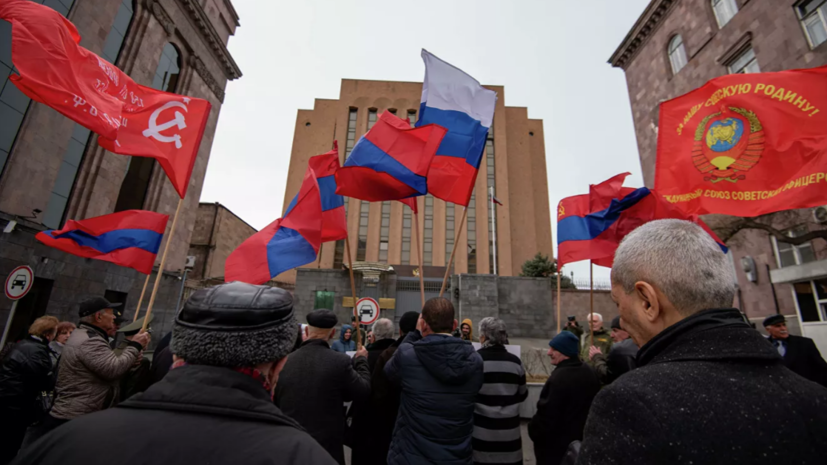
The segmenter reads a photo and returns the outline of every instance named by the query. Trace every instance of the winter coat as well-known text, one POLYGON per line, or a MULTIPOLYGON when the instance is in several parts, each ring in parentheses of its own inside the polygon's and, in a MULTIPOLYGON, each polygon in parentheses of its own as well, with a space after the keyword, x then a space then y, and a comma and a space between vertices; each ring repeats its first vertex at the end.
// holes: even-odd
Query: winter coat
MULTIPOLYGON (((813 340, 805 337, 789 335, 788 338, 783 340, 786 350, 783 360, 785 366, 805 378, 821 385, 827 388, 827 364, 821 355, 813 340)), ((774 343, 774 339, 769 339, 770 343, 774 343)))
POLYGON ((357 402, 367 400, 370 394, 370 376, 366 357, 356 357, 352 359, 348 356, 331 350, 326 341, 315 339, 309 339, 303 343, 300 349, 290 354, 277 383, 275 401, 285 414, 294 419, 340 464, 345 464, 343 447, 345 431, 344 403, 350 401, 357 402))
POLYGON ((386 465, 388 453, 399 408, 401 392, 398 385, 394 385, 389 381, 384 369, 387 363, 393 356, 404 339, 404 335, 395 341, 379 355, 372 373, 371 382, 372 390, 370 402, 375 415, 371 428, 370 446, 361 465, 386 465))
POLYGON ((528 397, 525 373, 520 358, 510 352, 500 344, 481 348, 478 352, 484 363, 484 383, 477 397, 474 417, 473 454, 475 464, 508 464, 521 465, 523 461, 519 411, 521 403, 528 397))
POLYGON ((66 343, 61 357, 56 388, 57 396, 50 414, 55 418, 68 420, 110 407, 118 398, 120 380, 134 364, 142 349, 141 345, 130 340, 121 354, 116 355, 110 347, 106 333, 101 329, 86 323, 80 323, 78 329, 74 331, 66 343))
POLYGON ((593 345, 599 348, 603 354, 609 354, 613 344, 609 330, 608 332, 605 328, 593 332, 594 338, 592 342, 592 333, 588 330, 584 332, 581 338, 581 346, 580 359, 586 362, 594 368, 594 362, 590 359, 589 348, 593 345))
POLYGON ((563 458, 569 444, 573 441, 582 439, 587 417, 593 400, 599 391, 601 386, 596 374, 590 366, 577 359, 567 359, 557 365, 541 391, 536 413, 528 425, 529 436, 534 443, 536 462, 540 465, 558 465, 563 458))
POLYGON ((51 352, 48 342, 36 336, 29 335, 15 344, 0 366, 0 411, 9 412, 14 411, 27 416, 32 413, 37 395, 42 391, 50 391, 54 389, 54 381, 52 374, 51 352))
MULTIPOLYGON (((353 332, 353 328, 349 325, 343 325, 340 331, 339 340, 333 342, 331 347, 334 351, 342 353, 346 353, 348 351, 356 351, 355 333, 353 332), (349 328, 351 331, 351 337, 349 341, 345 341, 345 333, 349 328)), ((364 338, 362 340, 364 343, 364 338)))
MULTIPOLYGON (((352 419, 349 430, 351 453, 351 463, 359 465, 366 464, 374 456, 373 451, 376 443, 374 433, 378 432, 377 424, 380 420, 381 412, 372 404, 370 397, 361 402, 354 402, 351 407, 352 419)), ((372 373, 381 354, 397 341, 393 339, 382 339, 367 346, 369 372, 372 373)), ((393 424, 389 428, 392 433, 393 424)), ((385 457, 388 450, 385 449, 385 457)))
POLYGON ((63 465, 69 463, 109 463, 114 460, 120 465, 143 464, 274 464, 297 465, 312 464, 335 465, 335 461, 294 421, 272 404, 269 394, 257 380, 228 368, 196 365, 186 365, 173 370, 160 382, 115 408, 78 418, 56 429, 22 453, 19 464, 63 465))
POLYGON ((716 463, 761 465, 780 464, 823 464, 827 455, 827 389, 805 379, 785 367, 777 351, 756 331, 749 326, 736 309, 713 309, 697 313, 665 329, 642 347, 637 355, 638 368, 624 375, 600 392, 593 403, 577 464, 712 464, 716 463))
POLYGON ((613 344, 608 354, 596 354, 592 359, 594 369, 603 384, 609 384, 623 374, 636 368, 636 356, 639 350, 637 346, 631 338, 613 344))
POLYGON ((379 340, 365 347, 368 352, 368 363, 370 372, 372 373, 380 356, 385 350, 393 345, 397 341, 394 339, 390 339, 385 339, 379 340))
POLYGON ((421 464, 430 463, 453 464, 472 464, 472 437, 474 426, 473 422, 476 397, 483 383, 483 361, 469 342, 444 334, 431 334, 423 338, 417 329, 408 334, 384 369, 390 381, 401 386, 401 402, 388 456, 388 464, 421 464))

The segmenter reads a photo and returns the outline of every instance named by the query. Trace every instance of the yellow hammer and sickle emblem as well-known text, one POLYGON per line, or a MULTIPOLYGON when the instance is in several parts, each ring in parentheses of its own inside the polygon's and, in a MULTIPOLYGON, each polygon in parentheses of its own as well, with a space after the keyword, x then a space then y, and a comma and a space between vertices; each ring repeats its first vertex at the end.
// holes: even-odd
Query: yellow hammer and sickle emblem
POLYGON ((561 203, 558 208, 558 218, 559 218, 565 215, 565 210, 563 204, 561 203))

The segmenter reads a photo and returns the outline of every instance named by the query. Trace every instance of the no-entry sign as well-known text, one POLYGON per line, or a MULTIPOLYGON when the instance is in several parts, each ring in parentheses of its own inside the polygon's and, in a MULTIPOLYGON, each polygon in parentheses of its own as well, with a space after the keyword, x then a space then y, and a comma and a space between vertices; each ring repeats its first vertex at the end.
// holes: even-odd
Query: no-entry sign
POLYGON ((355 315, 360 324, 365 325, 369 325, 373 323, 378 319, 380 311, 378 302, 374 299, 369 297, 365 297, 358 300, 354 308, 355 315))
POLYGON ((32 286, 34 277, 32 269, 28 266, 23 265, 16 268, 10 273, 5 282, 5 293, 6 297, 12 300, 17 300, 22 298, 28 293, 32 286))

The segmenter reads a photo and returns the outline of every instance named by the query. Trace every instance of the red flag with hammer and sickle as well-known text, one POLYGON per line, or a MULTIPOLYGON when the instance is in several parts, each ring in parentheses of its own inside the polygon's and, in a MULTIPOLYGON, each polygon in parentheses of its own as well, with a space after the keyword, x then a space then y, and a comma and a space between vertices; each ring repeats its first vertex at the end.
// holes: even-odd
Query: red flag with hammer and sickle
POLYGON ((56 11, 48 7, 24 0, 3 0, 0 4, 0 18, 12 23, 12 60, 19 75, 12 74, 9 79, 27 96, 50 107, 99 135, 99 145, 117 154, 151 157, 158 160, 181 198, 185 195, 211 107, 210 101, 160 91, 139 85, 119 69, 85 48, 79 46, 80 36, 74 25, 56 11))

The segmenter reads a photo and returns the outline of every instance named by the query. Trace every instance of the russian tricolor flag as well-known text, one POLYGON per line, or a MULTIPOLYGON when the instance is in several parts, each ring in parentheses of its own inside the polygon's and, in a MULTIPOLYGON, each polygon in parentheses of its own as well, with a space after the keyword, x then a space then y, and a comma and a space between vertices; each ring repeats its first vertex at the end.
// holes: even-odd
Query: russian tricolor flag
POLYGON ((426 68, 417 127, 429 124, 436 124, 448 130, 440 145, 432 162, 427 181, 428 192, 440 199, 464 206, 468 205, 484 150, 487 133, 492 124, 497 98, 496 92, 483 88, 478 81, 466 73, 423 49, 422 56, 426 68))
POLYGON ((386 111, 380 115, 373 127, 356 143, 343 167, 336 172, 337 194, 368 201, 398 200, 426 194, 428 189, 427 175, 433 158, 447 130, 437 125, 425 125, 421 127, 411 128, 409 123, 386 111))
POLYGON ((132 268, 144 274, 150 274, 163 237, 168 219, 168 215, 139 210, 130 210, 78 221, 68 220, 62 230, 49 230, 38 233, 36 239, 48 246, 52 247, 77 256, 111 262, 118 265, 132 268))
POLYGON ((558 204, 558 225, 557 230, 558 252, 557 262, 559 268, 568 263, 584 260, 590 260, 595 264, 608 267, 612 266, 614 254, 623 237, 645 223, 660 219, 679 219, 695 222, 714 238, 724 253, 728 250, 726 246, 698 216, 688 216, 674 207, 648 188, 622 188, 623 179, 630 173, 624 173, 597 185, 590 186, 590 194, 581 195, 565 198, 558 204))

